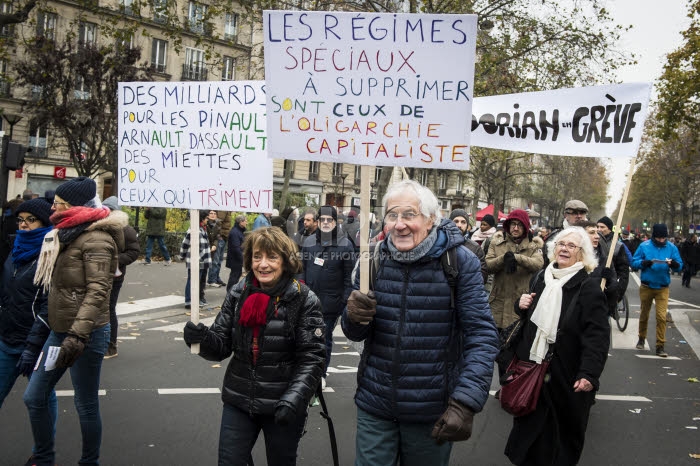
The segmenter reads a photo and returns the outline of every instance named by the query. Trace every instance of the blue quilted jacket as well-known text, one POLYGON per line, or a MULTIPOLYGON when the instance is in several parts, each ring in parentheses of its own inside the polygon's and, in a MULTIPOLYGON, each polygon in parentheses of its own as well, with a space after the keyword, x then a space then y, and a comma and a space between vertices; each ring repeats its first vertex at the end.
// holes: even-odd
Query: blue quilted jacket
MULTIPOLYGON (((402 264, 383 254, 374 285, 378 312, 370 325, 358 325, 347 319, 347 307, 341 320, 344 333, 351 340, 365 342, 358 374, 358 386, 355 398, 358 408, 380 418, 411 423, 433 423, 443 414, 450 396, 477 412, 481 410, 487 399, 499 343, 484 287, 478 258, 462 244, 464 240, 460 230, 450 221, 444 220, 438 227, 438 239, 429 254, 414 263, 402 264), (459 273, 455 299, 455 313, 450 308, 450 289, 440 259, 443 252, 456 246, 459 273)), ((388 254, 387 244, 381 243, 381 252, 388 254)), ((355 278, 354 288, 359 290, 359 276, 355 278)))

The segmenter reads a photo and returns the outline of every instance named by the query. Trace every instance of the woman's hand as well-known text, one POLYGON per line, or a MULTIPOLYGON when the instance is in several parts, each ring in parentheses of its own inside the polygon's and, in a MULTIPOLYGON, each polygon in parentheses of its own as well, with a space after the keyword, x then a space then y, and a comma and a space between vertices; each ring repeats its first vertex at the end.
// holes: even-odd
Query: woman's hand
POLYGON ((531 305, 535 296, 536 296, 536 293, 531 293, 529 294, 522 294, 519 301, 519 308, 525 310, 523 309, 528 309, 531 305))
POLYGON ((589 392, 593 390, 593 386, 587 379, 583 378, 582 378, 575 382, 574 386, 575 392, 589 392))

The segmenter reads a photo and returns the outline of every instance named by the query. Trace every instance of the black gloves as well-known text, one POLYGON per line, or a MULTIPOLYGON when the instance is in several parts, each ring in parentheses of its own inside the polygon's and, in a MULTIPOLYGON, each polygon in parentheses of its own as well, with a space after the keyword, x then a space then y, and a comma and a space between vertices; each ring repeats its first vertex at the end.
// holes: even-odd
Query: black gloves
POLYGON ((347 316, 353 323, 360 324, 367 324, 372 321, 376 311, 376 302, 373 291, 369 291, 366 295, 357 290, 353 290, 348 299, 347 306, 347 316))
POLYGON ((295 410, 289 406, 281 403, 276 406, 274 415, 274 419, 275 423, 281 426, 285 426, 292 422, 296 416, 295 410))
POLYGON ((649 260, 646 260, 642 261, 642 267, 643 269, 651 267, 653 265, 653 261, 649 260))
POLYGON ((606 283, 611 283, 614 279, 614 275, 612 269, 608 267, 602 269, 601 275, 606 281, 606 283))
POLYGON ((28 377, 33 371, 37 360, 39 355, 39 351, 35 351, 35 349, 27 346, 21 355, 16 366, 22 376, 28 377))
POLYGON ((85 342, 74 335, 67 335, 62 342, 59 353, 57 357, 56 364, 56 368, 66 368, 71 367, 80 356, 86 347, 85 342))
POLYGON ((447 409, 436 423, 432 431, 431 436, 440 445, 447 441, 460 441, 469 439, 471 435, 474 413, 472 410, 450 397, 447 409))
POLYGON ((509 251, 504 254, 504 269, 507 274, 512 274, 516 272, 517 268, 517 261, 513 252, 509 251))
POLYGON ((187 345, 190 346, 193 344, 200 343, 203 341, 208 329, 204 324, 200 323, 195 325, 192 321, 188 321, 184 328, 184 340, 187 345))
POLYGON ((677 269, 680 265, 677 261, 672 259, 669 266, 673 269, 677 269))

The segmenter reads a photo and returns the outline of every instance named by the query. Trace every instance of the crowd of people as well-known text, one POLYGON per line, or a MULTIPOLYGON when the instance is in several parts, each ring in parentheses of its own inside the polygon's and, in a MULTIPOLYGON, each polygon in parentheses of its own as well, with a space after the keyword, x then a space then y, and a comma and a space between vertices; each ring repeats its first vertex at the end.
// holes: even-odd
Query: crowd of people
MULTIPOLYGON (((252 465, 251 451, 261 430, 265 436, 268 465, 294 465, 312 398, 326 383, 336 325, 350 341, 364 343, 357 374, 355 465, 448 465, 453 443, 470 439, 474 419, 488 400, 496 360, 500 384, 508 384, 514 360, 546 365, 547 374, 532 413, 514 417, 504 454, 515 465, 577 465, 584 446, 587 424, 607 358, 610 340, 609 317, 625 294, 631 268, 641 273, 638 349, 646 348, 648 319, 654 303, 656 312, 655 354, 664 358, 667 307, 671 272, 682 273, 682 285, 689 287, 699 261, 697 235, 672 239, 665 224, 654 224, 649 239, 642 241, 625 230, 614 245, 612 219, 589 220, 587 204, 579 200, 567 201, 561 226, 533 228, 527 211, 516 209, 500 220, 486 214, 477 225, 464 209, 456 209, 443 219, 438 199, 429 188, 409 179, 389 186, 382 202, 383 218, 371 225, 369 276, 362 278, 358 259, 361 227, 356 211, 341 213, 334 206, 258 214, 249 232, 247 216, 213 210, 199 211, 197 257, 192 256, 190 231, 182 241, 179 257, 187 264, 186 307, 190 307, 191 260, 199 260, 199 305, 206 305, 205 286, 226 286, 226 297, 211 327, 188 322, 183 331, 186 345, 199 344, 199 356, 213 362, 230 358, 224 377, 218 456, 220 465, 252 465), (231 270, 227 284, 219 277, 222 262, 231 270), (501 339, 514 328, 518 329, 506 348, 501 339)), ((103 359, 118 355, 116 304, 127 268, 140 254, 137 236, 113 197, 100 201, 94 181, 82 176, 61 184, 51 198, 29 198, 13 208, 18 233, 0 274, 0 406, 20 375, 29 378, 24 397, 35 442, 29 464, 54 464, 58 418, 55 385, 70 370, 82 435, 81 464, 98 464, 101 439, 101 420, 97 393, 103 359)), ((147 213, 145 264, 150 264, 153 243, 158 242, 166 266, 172 259, 164 242, 165 212, 151 207, 147 213)))

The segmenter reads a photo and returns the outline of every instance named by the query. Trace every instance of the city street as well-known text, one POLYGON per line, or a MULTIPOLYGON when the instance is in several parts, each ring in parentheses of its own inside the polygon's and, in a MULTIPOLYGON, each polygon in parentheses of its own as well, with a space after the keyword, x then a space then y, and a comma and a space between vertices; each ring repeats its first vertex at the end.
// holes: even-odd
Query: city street
MULTIPOLYGON (((182 340, 182 328, 189 317, 184 307, 185 265, 175 262, 169 268, 156 261, 150 267, 137 263, 129 266, 120 299, 119 357, 103 361, 100 401, 103 421, 102 465, 216 465, 221 404, 220 389, 227 361, 216 364, 192 355, 182 340)), ((613 342, 596 404, 592 410, 581 465, 700 465, 691 455, 700 455, 700 383, 689 382, 690 378, 700 379, 700 364, 697 357, 700 347, 700 278, 693 279, 691 289, 681 288, 679 275, 672 276, 670 312, 674 321, 668 324, 666 349, 670 358, 657 358, 653 353, 653 310, 650 322, 651 349, 635 350, 639 312, 638 281, 631 278, 628 293, 631 309, 628 330, 620 334, 613 321, 613 342)), ((353 399, 359 354, 343 335, 338 326, 325 396, 335 426, 341 466, 354 464, 355 411, 353 399)), ((454 445, 451 465, 508 465, 503 451, 512 420, 491 395, 482 413, 476 416, 472 439, 454 445)), ((22 465, 31 454, 32 438, 26 410, 21 398, 27 381, 20 378, 0 411, 0 465, 22 465)), ((56 443, 58 465, 76 464, 80 456, 80 431, 71 393, 70 376, 65 376, 59 385, 59 414, 56 443)), ((327 424, 319 414, 320 406, 309 409, 307 432, 300 444, 298 465, 331 465, 332 461, 327 424)), ((200 314, 204 322, 210 323, 223 299, 225 288, 206 288, 207 305, 200 314)), ((260 438, 254 450, 255 465, 265 465, 264 442, 260 438)), ((229 269, 223 269, 221 278, 226 281, 229 269)), ((492 394, 498 385, 494 378, 492 394)))

